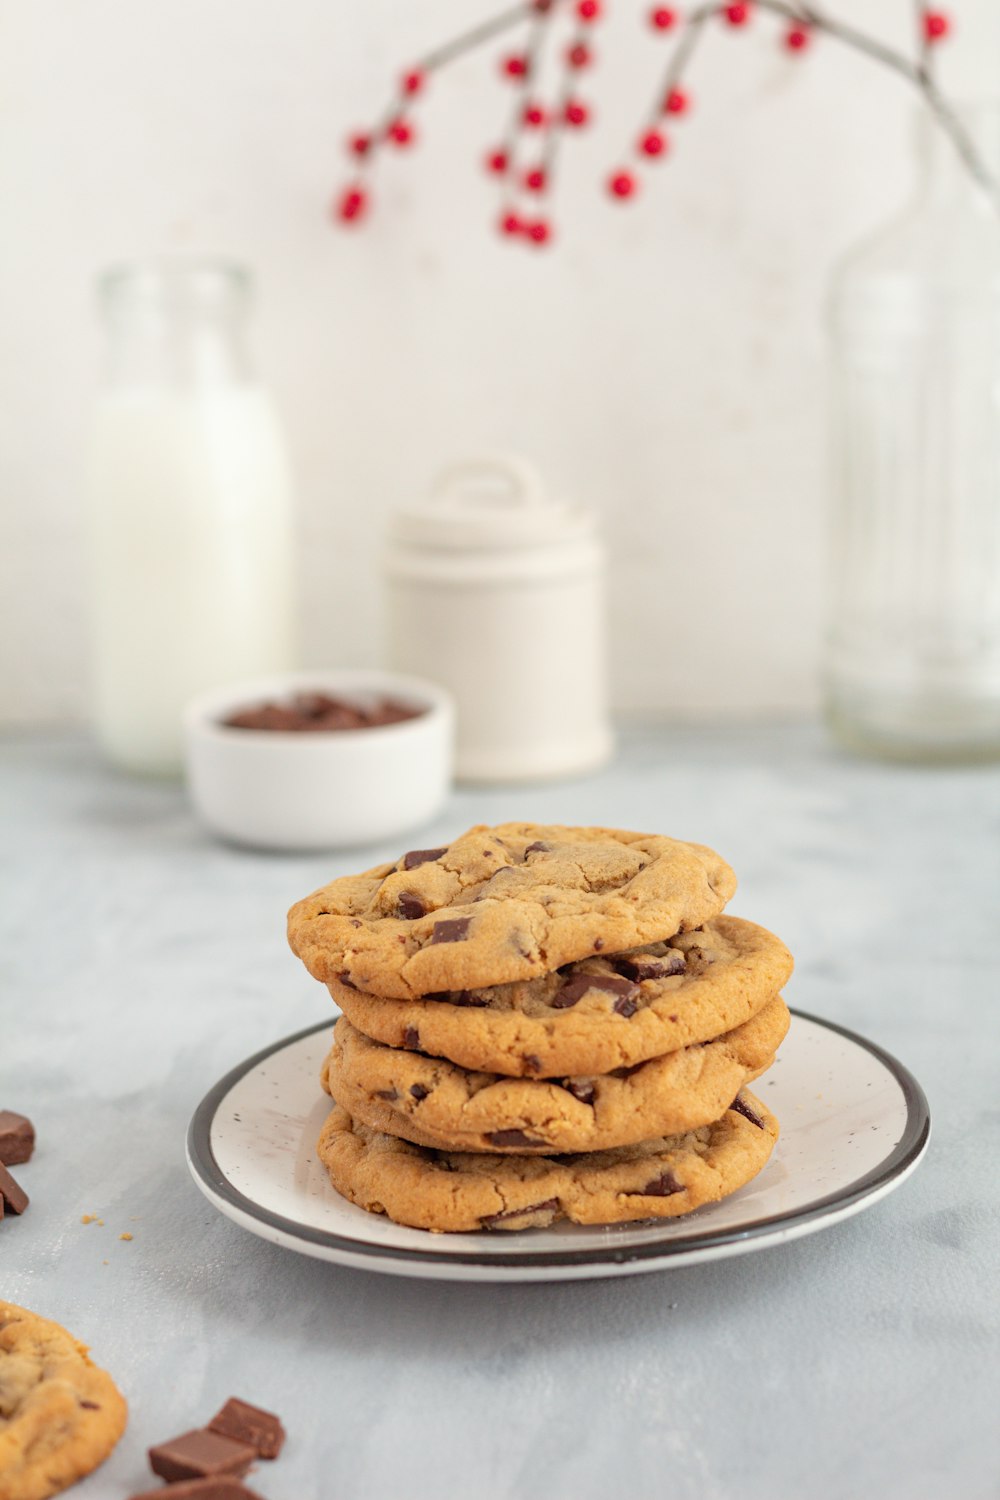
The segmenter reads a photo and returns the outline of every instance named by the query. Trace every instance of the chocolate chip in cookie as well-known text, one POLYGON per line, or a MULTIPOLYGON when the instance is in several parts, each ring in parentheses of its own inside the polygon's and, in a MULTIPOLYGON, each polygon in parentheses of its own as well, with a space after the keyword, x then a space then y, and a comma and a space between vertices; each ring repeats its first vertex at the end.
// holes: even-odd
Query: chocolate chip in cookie
POLYGON ((447 852, 447 845, 435 849, 413 850, 408 852, 402 857, 401 868, 405 870, 410 870, 426 863, 436 861, 447 852))

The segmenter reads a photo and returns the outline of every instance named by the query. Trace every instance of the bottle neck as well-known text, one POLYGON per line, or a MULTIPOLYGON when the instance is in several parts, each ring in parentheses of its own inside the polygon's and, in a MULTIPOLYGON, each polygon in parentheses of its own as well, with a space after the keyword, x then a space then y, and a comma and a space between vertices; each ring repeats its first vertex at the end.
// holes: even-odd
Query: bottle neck
POLYGON ((253 368, 248 346, 246 325, 250 302, 249 278, 241 269, 203 263, 132 266, 108 273, 101 282, 101 301, 107 338, 106 378, 110 387, 167 386, 182 388, 252 382, 253 368))
POLYGON ((954 111, 957 126, 976 161, 965 159, 960 143, 926 106, 920 106, 915 125, 916 152, 920 166, 917 197, 923 206, 951 212, 970 212, 1000 218, 1000 102, 957 107, 954 111), (981 179, 984 173, 992 181, 993 187, 981 179))

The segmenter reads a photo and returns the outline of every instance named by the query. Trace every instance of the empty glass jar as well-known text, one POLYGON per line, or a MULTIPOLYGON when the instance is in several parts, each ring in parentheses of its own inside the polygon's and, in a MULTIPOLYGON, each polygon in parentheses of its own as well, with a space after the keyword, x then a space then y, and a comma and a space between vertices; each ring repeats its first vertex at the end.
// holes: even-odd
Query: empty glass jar
MULTIPOLYGON (((863 750, 911 759, 967 759, 1000 756, 1000 216, 994 199, 978 185, 950 139, 928 113, 917 130, 923 170, 917 192, 908 209, 844 259, 835 276, 831 307, 834 354, 834 502, 832 548, 832 607, 825 662, 825 690, 829 720, 841 739, 863 750)), ((962 112, 962 121, 991 172, 1000 167, 1000 105, 962 112)))

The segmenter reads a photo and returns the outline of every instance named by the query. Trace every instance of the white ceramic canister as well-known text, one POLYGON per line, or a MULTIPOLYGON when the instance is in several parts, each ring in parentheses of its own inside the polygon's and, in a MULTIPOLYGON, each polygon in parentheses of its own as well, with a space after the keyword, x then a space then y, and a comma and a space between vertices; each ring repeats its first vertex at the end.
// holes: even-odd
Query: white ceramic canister
POLYGON ((388 655, 393 669, 426 677, 448 688, 457 703, 457 776, 473 782, 503 782, 570 775, 594 768, 608 759, 614 745, 608 718, 604 591, 604 553, 592 514, 548 498, 536 471, 521 459, 500 455, 479 457, 455 464, 440 475, 426 499, 400 509, 391 520, 385 563, 388 586, 388 655))

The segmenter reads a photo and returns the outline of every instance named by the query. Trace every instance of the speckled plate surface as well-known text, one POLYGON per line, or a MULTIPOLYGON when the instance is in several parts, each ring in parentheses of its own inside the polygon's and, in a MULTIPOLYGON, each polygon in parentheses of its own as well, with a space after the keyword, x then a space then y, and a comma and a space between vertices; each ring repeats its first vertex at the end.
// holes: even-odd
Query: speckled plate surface
POLYGON ((562 1280, 636 1273, 753 1251, 820 1230, 879 1202, 914 1170, 928 1147, 930 1124, 927 1102, 918 1082, 895 1058, 853 1032, 794 1010, 793 1024, 775 1065, 753 1087, 779 1119, 782 1134, 770 1162, 759 1176, 731 1197, 678 1219, 596 1228, 566 1224, 518 1233, 438 1234, 403 1227, 353 1206, 335 1192, 315 1154, 315 1143, 331 1103, 318 1084, 319 1067, 329 1047, 333 1018, 279 1042, 236 1067, 209 1092, 191 1120, 187 1146, 189 1167, 199 1187, 223 1214, 260 1237, 311 1256, 372 1271, 422 1278, 492 1281, 562 1280))

